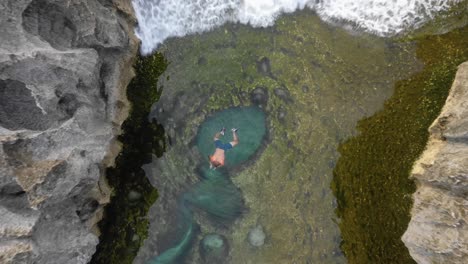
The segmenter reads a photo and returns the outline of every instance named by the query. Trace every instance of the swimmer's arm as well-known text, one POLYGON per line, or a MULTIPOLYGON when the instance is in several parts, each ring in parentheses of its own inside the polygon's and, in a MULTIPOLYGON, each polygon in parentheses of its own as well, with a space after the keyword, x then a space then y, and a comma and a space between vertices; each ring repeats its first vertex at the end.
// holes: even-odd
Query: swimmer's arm
POLYGON ((215 141, 220 139, 221 133, 219 132, 217 132, 214 137, 214 139, 215 141))

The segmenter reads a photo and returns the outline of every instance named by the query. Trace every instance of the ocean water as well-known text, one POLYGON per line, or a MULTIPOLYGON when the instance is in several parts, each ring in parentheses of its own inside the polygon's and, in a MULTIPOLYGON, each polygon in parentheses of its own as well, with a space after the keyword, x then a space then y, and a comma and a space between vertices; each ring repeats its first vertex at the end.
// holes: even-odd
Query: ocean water
POLYGON ((299 9, 308 8, 314 10, 324 21, 341 23, 343 27, 367 31, 382 36, 394 35, 403 31, 417 28, 433 18, 436 14, 449 8, 462 0, 363 0, 359 1, 353 0, 133 0, 132 2, 138 19, 137 36, 142 40, 141 53, 149 54, 170 37, 181 37, 186 35, 204 32, 229 22, 237 22, 255 27, 265 27, 272 26, 280 14, 293 12, 299 9))

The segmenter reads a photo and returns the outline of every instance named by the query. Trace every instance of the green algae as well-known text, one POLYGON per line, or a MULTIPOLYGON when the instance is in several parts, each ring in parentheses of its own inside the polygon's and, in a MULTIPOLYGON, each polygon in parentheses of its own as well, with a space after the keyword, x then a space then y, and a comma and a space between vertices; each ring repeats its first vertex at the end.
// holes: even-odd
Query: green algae
POLYGON ((338 201, 337 213, 341 220, 339 224, 343 241, 341 247, 345 254, 349 263, 414 263, 401 239, 410 219, 410 211, 412 204, 411 196, 415 189, 413 181, 408 178, 414 162, 424 149, 429 135, 427 130, 443 106, 459 64, 468 60, 468 50, 465 45, 468 41, 468 26, 443 35, 417 37, 417 56, 425 65, 422 71, 405 80, 397 82, 394 95, 386 102, 383 110, 368 118, 361 120, 358 124, 359 135, 347 140, 338 147, 341 156, 334 170, 334 178, 331 186, 338 201))
POLYGON ((106 169, 107 179, 114 191, 110 204, 106 206, 103 219, 99 225, 101 231, 100 242, 97 246, 97 250, 90 263, 113 263, 124 264, 132 262, 147 235, 148 223, 146 216, 150 206, 155 202, 158 196, 157 190, 151 186, 141 166, 150 162, 153 154, 159 157, 165 150, 165 145, 161 145, 165 136, 163 127, 154 120, 147 119, 152 105, 159 98, 161 90, 157 87, 157 80, 167 66, 167 62, 161 54, 158 53, 148 57, 138 57, 135 65, 136 75, 127 88, 127 96, 131 104, 130 116, 122 125, 122 135, 118 137, 123 146, 121 153, 117 156, 115 166, 106 169))

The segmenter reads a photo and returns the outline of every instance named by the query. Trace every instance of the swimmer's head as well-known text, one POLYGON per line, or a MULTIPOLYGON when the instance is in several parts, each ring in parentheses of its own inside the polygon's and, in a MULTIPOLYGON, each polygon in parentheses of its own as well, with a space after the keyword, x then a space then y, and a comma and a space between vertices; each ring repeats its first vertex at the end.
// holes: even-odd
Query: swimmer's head
POLYGON ((210 159, 210 169, 215 169, 221 166, 222 164, 216 161, 211 161, 210 159))

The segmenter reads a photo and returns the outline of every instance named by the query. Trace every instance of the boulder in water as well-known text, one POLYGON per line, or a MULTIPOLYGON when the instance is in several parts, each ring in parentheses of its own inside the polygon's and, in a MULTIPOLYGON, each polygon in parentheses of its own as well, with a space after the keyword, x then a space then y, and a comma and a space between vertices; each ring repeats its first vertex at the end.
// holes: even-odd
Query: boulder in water
POLYGON ((277 117, 281 122, 284 122, 286 119, 287 112, 284 108, 280 107, 278 110, 277 117))
POLYGON ((265 240, 266 236, 261 225, 259 225, 250 229, 248 235, 248 240, 249 244, 255 247, 259 247, 263 245, 265 240))
POLYGON ((268 101, 268 92, 266 88, 259 86, 258 85, 251 93, 251 100, 252 104, 259 106, 266 106, 268 101))
POLYGON ((267 76, 271 76, 271 69, 270 60, 266 57, 264 57, 258 61, 257 62, 257 71, 263 75, 267 76))
POLYGON ((128 195, 128 199, 131 201, 135 201, 140 199, 142 196, 142 194, 136 191, 132 190, 131 190, 128 195))
POLYGON ((278 87, 274 89, 274 94, 279 98, 285 102, 290 103, 292 102, 292 99, 289 90, 286 89, 288 88, 282 87, 278 87))
POLYGON ((200 241, 200 245, 199 249, 200 251, 200 255, 204 263, 209 264, 214 263, 224 263, 227 256, 228 256, 229 248, 227 240, 224 236, 217 234, 208 234, 200 241))

